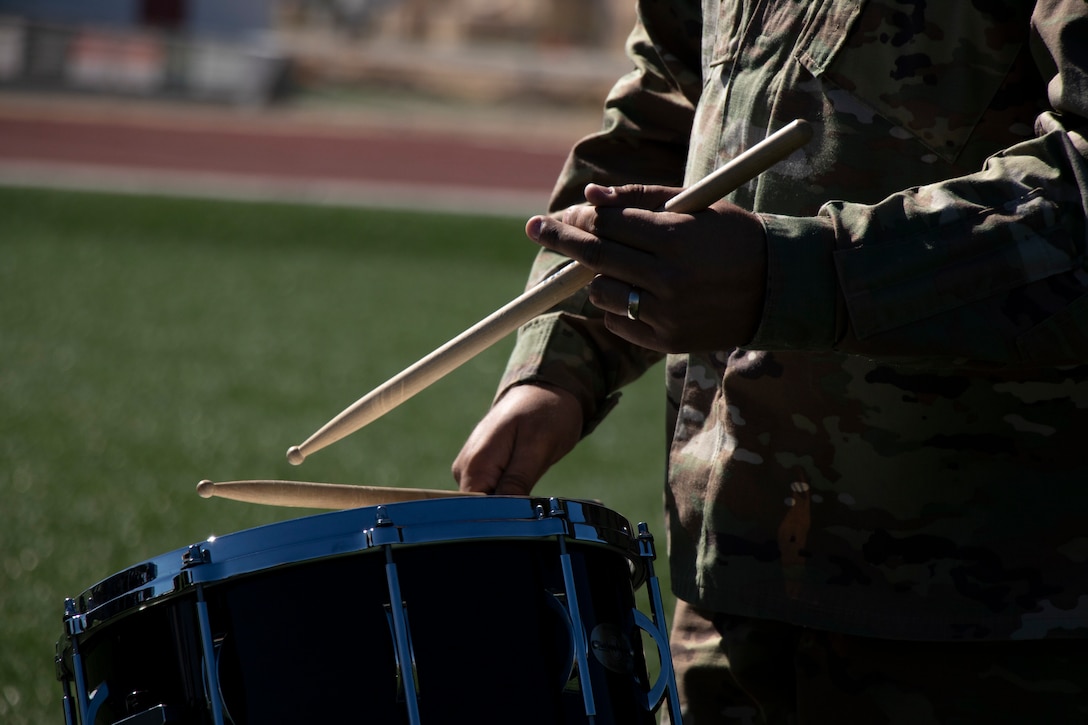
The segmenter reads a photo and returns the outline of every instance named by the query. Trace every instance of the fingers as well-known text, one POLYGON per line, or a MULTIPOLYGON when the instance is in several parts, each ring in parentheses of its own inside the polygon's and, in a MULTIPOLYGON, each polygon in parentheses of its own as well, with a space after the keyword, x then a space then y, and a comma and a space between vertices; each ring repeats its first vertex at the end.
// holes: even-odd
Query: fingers
POLYGON ((655 317, 654 311, 661 309, 660 300, 646 290, 609 277, 597 276, 590 285, 590 301, 597 307, 605 312, 604 321, 606 328, 620 337, 645 348, 662 352, 671 352, 669 348, 664 346, 654 325, 655 317))
POLYGON ((558 389, 528 384, 511 388, 478 424, 452 465, 452 473, 461 490, 509 495, 528 495, 535 484, 554 463, 573 448, 580 436, 583 421, 581 405, 573 394, 558 389))
POLYGON ((580 205, 568 208, 563 214, 562 222, 597 237, 619 242, 626 246, 649 252, 660 246, 664 238, 665 225, 673 225, 677 220, 663 213, 628 207, 614 208, 580 205))
POLYGON ((507 467, 511 451, 508 445, 501 441, 488 440, 478 429, 471 436, 454 462, 452 468, 453 477, 458 484, 459 490, 468 492, 497 493, 503 481, 503 474, 507 467))
POLYGON ((524 455, 517 449, 508 450, 505 460, 488 458, 489 450, 483 448, 479 450, 469 450, 462 454, 468 456, 464 461, 459 457, 453 468, 454 477, 461 491, 490 493, 500 495, 529 495, 534 485, 552 463, 536 455, 524 455))
POLYGON ((643 287, 652 285, 657 276, 654 255, 647 248, 654 246, 647 242, 630 243, 626 240, 615 240, 592 233, 578 227, 542 215, 530 219, 526 226, 526 234, 540 245, 577 261, 597 273, 626 280, 643 287))
POLYGON ((627 207, 648 210, 657 210, 663 207, 665 203, 679 192, 678 188, 660 186, 636 184, 630 184, 619 186, 604 186, 590 183, 585 187, 584 194, 587 202, 591 205, 597 207, 627 207))
POLYGON ((653 293, 645 289, 617 279, 598 275, 589 286, 589 300, 598 308, 605 312, 616 316, 626 321, 636 321, 646 324, 647 319, 652 319, 652 311, 655 306, 655 298, 653 293), (637 293, 632 300, 632 292, 637 293))
POLYGON ((534 241, 548 248, 566 255, 594 269, 599 262, 601 254, 601 239, 589 232, 574 226, 563 223, 546 216, 534 216, 526 223, 526 235, 534 241))
POLYGON ((461 491, 514 495, 528 495, 536 481, 547 467, 547 463, 531 452, 526 455, 517 448, 515 436, 502 429, 491 427, 486 417, 472 434, 453 464, 451 471, 461 491))
POLYGON ((585 189, 587 204, 573 206, 565 210, 561 222, 547 216, 535 216, 526 223, 526 234, 533 240, 553 250, 572 258, 601 273, 612 274, 631 264, 644 264, 648 261, 644 256, 626 254, 630 249, 650 253, 661 244, 663 235, 671 231, 670 221, 650 210, 660 209, 666 201, 679 193, 679 188, 633 184, 614 187, 590 184, 585 189))
POLYGON ((600 237, 607 238, 650 252, 660 242, 662 216, 653 212, 659 212, 668 200, 674 197, 680 190, 675 188, 634 184, 615 187, 588 184, 585 190, 587 204, 572 206, 565 211, 563 218, 564 222, 600 237))

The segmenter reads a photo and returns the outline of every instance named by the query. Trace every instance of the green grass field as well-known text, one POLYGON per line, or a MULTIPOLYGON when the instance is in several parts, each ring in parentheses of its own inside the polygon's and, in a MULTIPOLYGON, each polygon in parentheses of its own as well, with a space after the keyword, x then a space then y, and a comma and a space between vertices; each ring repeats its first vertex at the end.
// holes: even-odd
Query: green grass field
MULTIPOLYGON (((448 465, 488 404, 512 341, 497 345, 395 411, 294 468, 283 453, 363 394, 520 293, 535 247, 522 236, 523 220, 283 205, 233 203, 0 188, 0 560, 0 721, 7 724, 62 722, 52 658, 65 598, 132 564, 206 538, 317 512, 198 498, 194 486, 199 480, 282 479, 453 489, 448 465)), ((658 570, 667 588, 661 501, 663 459, 660 375, 652 374, 627 391, 619 408, 536 488, 540 495, 596 498, 633 521, 649 521, 662 555, 658 570)))

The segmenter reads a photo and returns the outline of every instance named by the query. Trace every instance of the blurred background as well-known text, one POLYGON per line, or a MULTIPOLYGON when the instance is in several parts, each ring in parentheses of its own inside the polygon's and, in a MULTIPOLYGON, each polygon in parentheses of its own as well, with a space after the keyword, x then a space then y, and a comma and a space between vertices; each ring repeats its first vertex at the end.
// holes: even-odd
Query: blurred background
POLYGON ((144 97, 208 99, 262 105, 326 85, 377 85, 473 99, 527 99, 597 104, 622 53, 622 43, 634 17, 633 4, 622 0, 237 0, 230 3, 201 0, 3 0, 0 4, 0 83, 9 88, 58 89, 113 93, 144 97))
POLYGON ((623 0, 251 0, 0 0, 0 182, 128 191, 155 189, 204 195, 344 202, 374 206, 399 202, 411 183, 410 204, 463 210, 471 206, 519 215, 539 209, 573 140, 598 129, 601 100, 616 78, 630 67, 622 46, 634 15, 633 4, 623 0))
MULTIPOLYGON (((0 526, 0 723, 61 722, 60 689, 53 667, 64 601, 129 566, 198 541, 318 512, 197 498, 198 480, 278 479, 453 489, 448 466, 490 400, 513 341, 500 343, 387 416, 292 468, 283 454, 359 397, 519 294, 535 248, 522 234, 525 217, 542 210, 571 143, 599 127, 601 99, 628 64, 621 49, 635 10, 624 0, 0 0, 0 526)), ((664 554, 661 496, 664 461, 660 375, 652 373, 625 392, 619 408, 537 487, 539 495, 597 499, 634 522, 647 520, 664 554)), ((669 585, 663 557, 657 571, 669 585)))

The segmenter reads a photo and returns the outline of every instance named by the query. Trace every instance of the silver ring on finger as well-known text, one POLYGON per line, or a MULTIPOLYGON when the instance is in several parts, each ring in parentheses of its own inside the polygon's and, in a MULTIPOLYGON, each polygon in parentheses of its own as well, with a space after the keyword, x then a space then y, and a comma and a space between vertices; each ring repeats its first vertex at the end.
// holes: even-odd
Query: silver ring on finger
POLYGON ((636 322, 639 318, 640 312, 640 291, 637 287, 632 286, 629 293, 627 303, 627 318, 636 322))

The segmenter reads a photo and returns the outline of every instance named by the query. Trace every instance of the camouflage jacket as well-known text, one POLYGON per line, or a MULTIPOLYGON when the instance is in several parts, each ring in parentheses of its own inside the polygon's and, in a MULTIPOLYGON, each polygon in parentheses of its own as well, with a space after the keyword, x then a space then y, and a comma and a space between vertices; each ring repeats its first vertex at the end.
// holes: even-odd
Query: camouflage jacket
MULTIPOLYGON (((1088 416, 1088 230, 1088 142, 1083 134, 1088 113, 1088 4, 1084 0, 941 2, 890 0, 791 0, 675 2, 644 0, 628 48, 636 69, 613 87, 601 131, 576 144, 555 190, 553 210, 580 202, 585 182, 688 184, 794 118, 807 119, 817 130, 813 143, 729 198, 762 215, 767 232, 769 261, 765 307, 756 338, 743 349, 669 356, 666 366, 670 447, 667 502, 673 586, 676 595, 702 607, 864 635, 922 639, 1001 639, 1088 635, 1088 416)), ((541 380, 575 391, 595 420, 607 411, 616 391, 658 359, 608 335, 583 295, 523 328, 502 385, 541 380)), ((539 279, 559 261, 547 251, 539 256, 531 278, 539 279)))

